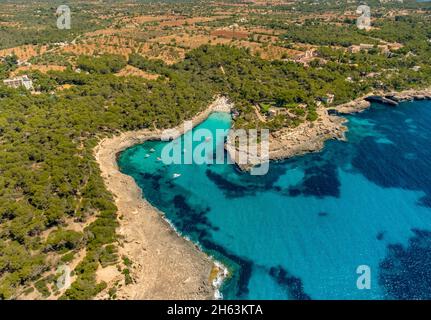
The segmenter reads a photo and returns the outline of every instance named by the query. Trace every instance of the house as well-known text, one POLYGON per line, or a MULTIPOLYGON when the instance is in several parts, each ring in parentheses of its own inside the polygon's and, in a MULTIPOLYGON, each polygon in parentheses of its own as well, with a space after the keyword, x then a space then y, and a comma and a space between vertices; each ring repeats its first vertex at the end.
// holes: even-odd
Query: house
POLYGON ((328 94, 330 93, 326 94, 326 96, 320 98, 320 100, 324 103, 328 105, 333 103, 335 96, 332 94, 328 94))
POLYGON ((22 86, 23 86, 28 90, 33 90, 33 83, 31 79, 26 75, 22 75, 24 76, 21 76, 9 79, 3 80, 3 83, 7 86, 11 87, 12 88, 18 88, 22 86))
POLYGON ((377 48, 384 54, 390 54, 390 50, 388 45, 377 45, 377 48))
POLYGON ((363 51, 367 51, 375 47, 371 44, 360 44, 358 45, 353 45, 348 48, 348 51, 351 53, 357 53, 363 51))
POLYGON ((368 78, 375 78, 381 75, 381 73, 377 72, 372 72, 365 74, 365 77, 368 78))
POLYGON ((357 45, 353 45, 349 47, 348 50, 351 53, 356 53, 360 52, 360 47, 357 45))
POLYGON ((304 66, 308 66, 309 62, 310 62, 316 58, 316 49, 313 48, 313 49, 306 50, 305 52, 298 54, 294 57, 293 61, 299 63, 303 64, 304 66))
POLYGON ((388 48, 393 51, 395 51, 400 49, 404 46, 402 44, 398 43, 394 42, 396 43, 390 43, 388 44, 388 48))
POLYGON ((274 117, 278 115, 279 113, 279 108, 274 107, 270 107, 267 112, 268 116, 270 117, 274 117))
POLYGON ((52 45, 57 46, 63 47, 68 45, 68 42, 66 41, 64 42, 57 42, 52 44, 52 45))

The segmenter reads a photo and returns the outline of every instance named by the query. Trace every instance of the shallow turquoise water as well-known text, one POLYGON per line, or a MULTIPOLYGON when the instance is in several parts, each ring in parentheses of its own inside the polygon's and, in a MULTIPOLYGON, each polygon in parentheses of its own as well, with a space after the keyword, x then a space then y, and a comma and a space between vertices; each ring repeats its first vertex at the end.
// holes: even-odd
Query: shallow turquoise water
MULTIPOLYGON (((322 152, 270 164, 268 175, 254 176, 240 172, 232 165, 164 165, 157 159, 167 142, 150 142, 130 148, 120 155, 119 164, 122 172, 133 176, 148 200, 155 206, 164 211, 180 232, 201 245, 205 250, 231 267, 233 277, 224 284, 222 292, 227 299, 431 299, 431 174, 430 170, 431 148, 431 101, 404 103, 395 109, 375 104, 366 112, 349 117, 348 142, 329 141, 322 152), (368 265, 371 271, 371 289, 359 290, 356 285, 358 275, 355 269, 360 265, 368 265), (177 178, 173 178, 174 173, 182 174, 177 178)), ((217 128, 226 129, 231 126, 228 114, 212 114, 207 120, 195 129, 206 128, 214 132, 217 128)))

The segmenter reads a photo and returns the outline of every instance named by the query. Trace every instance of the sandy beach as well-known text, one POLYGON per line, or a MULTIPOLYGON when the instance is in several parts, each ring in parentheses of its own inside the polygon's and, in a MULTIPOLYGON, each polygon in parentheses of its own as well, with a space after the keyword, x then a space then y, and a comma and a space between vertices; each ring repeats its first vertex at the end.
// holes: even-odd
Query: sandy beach
MULTIPOLYGON (((126 132, 114 137, 101 140, 94 150, 95 157, 100 167, 102 177, 108 190, 113 194, 118 211, 118 221, 120 225, 118 232, 120 240, 119 252, 121 256, 126 256, 133 262, 131 273, 134 283, 122 287, 117 291, 117 299, 213 299, 218 295, 217 288, 221 283, 220 278, 226 272, 194 244, 180 236, 164 217, 163 213, 155 208, 145 200, 140 189, 136 184, 132 177, 122 174, 119 170, 116 157, 118 153, 134 145, 150 140, 160 139, 162 130, 140 130, 131 132, 126 132)), ((192 119, 194 127, 209 117, 210 113, 217 111, 230 111, 230 106, 226 98, 218 96, 211 105, 192 119)), ((115 282, 122 277, 114 272, 104 280, 109 283, 115 282)), ((178 134, 184 134, 183 125, 176 128, 178 134)), ((103 295, 97 298, 104 298, 103 295)))

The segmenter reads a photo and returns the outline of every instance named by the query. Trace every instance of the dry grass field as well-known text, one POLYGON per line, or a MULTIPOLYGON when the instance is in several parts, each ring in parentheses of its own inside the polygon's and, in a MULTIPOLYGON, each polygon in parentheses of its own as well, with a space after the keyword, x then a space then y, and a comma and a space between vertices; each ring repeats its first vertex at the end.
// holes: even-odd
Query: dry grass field
POLYGON ((24 61, 36 56, 40 55, 46 52, 47 50, 47 46, 33 45, 26 45, 22 46, 0 50, 0 57, 9 55, 14 54, 19 58, 17 59, 24 61))
MULTIPOLYGON (((160 12, 149 14, 124 14, 108 13, 98 14, 98 19, 112 22, 108 26, 94 31, 86 32, 64 45, 49 49, 49 53, 77 56, 81 55, 118 54, 128 58, 131 53, 138 53, 150 59, 160 59, 169 65, 182 60, 187 52, 202 45, 215 45, 220 44, 237 46, 247 48, 264 59, 280 59, 297 55, 300 51, 285 48, 279 45, 280 36, 283 31, 249 23, 248 13, 255 11, 249 5, 241 3, 234 3, 230 4, 213 2, 209 8, 201 8, 202 13, 188 15, 160 10, 160 12)), ((15 53, 21 61, 26 61, 31 58, 41 55, 48 50, 47 46, 26 45, 0 51, 0 57, 15 53)), ((49 70, 61 70, 53 66, 33 66, 32 68, 45 72, 49 70)), ((136 70, 124 70, 123 75, 129 74, 150 78, 151 75, 136 74, 136 70)), ((130 4, 130 8, 135 8, 135 5, 130 4)), ((67 59, 73 64, 74 59, 67 59)), ((258 9, 257 12, 262 13, 262 9, 258 9)), ((22 68, 18 71, 26 70, 22 68)))
POLYGON ((63 71, 67 68, 65 66, 51 65, 31 65, 29 66, 21 66, 19 67, 11 73, 11 76, 13 76, 31 71, 39 71, 43 73, 47 73, 49 71, 63 71))
POLYGON ((119 71, 116 75, 119 76, 135 76, 143 78, 150 80, 156 80, 159 76, 159 75, 146 72, 135 67, 128 65, 126 67, 119 71))

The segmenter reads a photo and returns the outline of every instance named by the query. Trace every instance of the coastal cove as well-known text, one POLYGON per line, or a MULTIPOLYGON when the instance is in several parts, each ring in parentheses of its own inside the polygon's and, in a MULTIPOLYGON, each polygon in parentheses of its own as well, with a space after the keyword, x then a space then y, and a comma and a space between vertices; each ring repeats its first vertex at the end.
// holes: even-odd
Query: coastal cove
MULTIPOLYGON (((225 299, 363 299, 430 298, 429 251, 431 247, 431 175, 429 171, 431 155, 428 146, 431 138, 431 126, 427 120, 431 117, 431 101, 400 102, 396 108, 373 103, 370 108, 361 113, 347 116, 347 141, 327 141, 322 151, 271 163, 269 173, 264 176, 251 176, 232 165, 181 165, 165 166, 155 159, 166 142, 148 141, 138 145, 129 144, 119 157, 118 164, 122 173, 133 177, 148 202, 161 211, 181 235, 193 241, 207 254, 227 265, 232 273, 221 289, 225 299), (371 269, 372 285, 371 290, 358 290, 356 267, 367 264, 371 269), (156 150, 149 158, 145 157, 152 149, 156 150), (175 173, 182 175, 173 179, 175 173)), ((224 113, 214 113, 197 127, 212 130, 230 127, 230 117, 224 113)), ((207 264, 204 273, 209 273, 211 266, 207 264)))
MULTIPOLYGON (((145 130, 126 132, 119 135, 101 140, 94 150, 95 157, 100 167, 102 177, 108 189, 114 196, 120 223, 119 233, 123 240, 119 248, 120 254, 131 259, 134 265, 131 271, 134 282, 122 288, 118 292, 119 299, 212 299, 218 296, 218 287, 226 272, 222 265, 212 260, 191 242, 178 235, 169 221, 165 219, 163 213, 155 208, 142 197, 141 191, 130 176, 125 175, 120 172, 117 163, 117 157, 123 150, 146 141, 160 140, 163 131, 145 130)), ((191 119, 193 123, 198 124, 205 120, 213 112, 229 112, 230 106, 226 98, 217 96, 213 103, 204 110, 191 119)), ((175 128, 178 135, 183 133, 184 127, 180 126, 175 128)))

